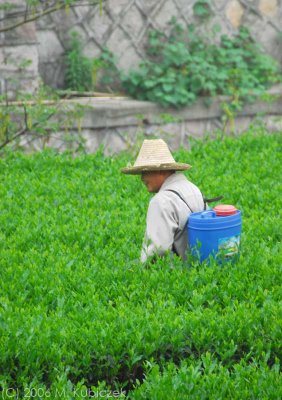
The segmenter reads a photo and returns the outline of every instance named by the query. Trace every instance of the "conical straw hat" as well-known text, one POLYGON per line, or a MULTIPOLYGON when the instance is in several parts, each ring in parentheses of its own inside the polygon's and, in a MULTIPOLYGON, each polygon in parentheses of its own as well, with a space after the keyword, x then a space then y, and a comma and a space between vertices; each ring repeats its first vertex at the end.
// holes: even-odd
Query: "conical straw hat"
POLYGON ((133 166, 129 166, 122 169, 121 171, 126 174, 140 174, 147 171, 180 170, 185 170, 191 167, 189 164, 179 163, 175 161, 166 143, 161 139, 155 139, 151 140, 144 140, 137 158, 133 166))

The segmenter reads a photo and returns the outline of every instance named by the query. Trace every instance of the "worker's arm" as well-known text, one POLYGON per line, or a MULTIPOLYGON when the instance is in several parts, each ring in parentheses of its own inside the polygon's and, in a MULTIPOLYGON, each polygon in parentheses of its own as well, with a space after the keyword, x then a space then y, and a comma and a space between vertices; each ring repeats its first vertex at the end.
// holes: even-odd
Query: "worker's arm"
POLYGON ((163 256, 167 251, 171 250, 173 245, 175 232, 178 226, 177 217, 171 198, 167 195, 156 195, 150 202, 147 214, 146 225, 146 231, 141 253, 141 261, 146 262, 148 258, 152 257, 154 255, 163 256))

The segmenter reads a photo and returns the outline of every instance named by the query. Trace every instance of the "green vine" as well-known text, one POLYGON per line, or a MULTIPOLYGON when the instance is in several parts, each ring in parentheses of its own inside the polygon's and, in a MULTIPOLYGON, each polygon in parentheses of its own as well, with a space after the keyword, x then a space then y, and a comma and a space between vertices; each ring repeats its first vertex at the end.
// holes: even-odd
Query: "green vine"
POLYGON ((66 55, 66 70, 65 79, 67 88, 72 90, 79 91, 93 90, 93 70, 95 67, 92 60, 88 58, 83 55, 82 50, 81 44, 79 36, 75 31, 71 33, 70 45, 66 55))
POLYGON ((71 32, 71 36, 69 49, 66 53, 66 62, 65 81, 67 89, 78 91, 90 91, 101 87, 110 91, 112 91, 112 86, 117 86, 116 82, 119 78, 119 73, 114 56, 108 49, 104 48, 99 57, 91 59, 86 57, 83 55, 82 46, 79 35, 75 32, 71 32))
MULTIPOLYGON (((241 108, 244 102, 252 101, 265 92, 265 89, 275 82, 281 80, 281 72, 276 61, 262 51, 260 47, 251 36, 247 28, 241 27, 238 34, 232 37, 221 35, 217 41, 197 33, 194 25, 190 25, 186 30, 173 19, 170 24, 170 32, 168 36, 159 31, 150 31, 146 53, 146 59, 139 66, 138 70, 130 71, 128 75, 122 77, 125 91, 134 98, 156 102, 164 106, 182 107, 194 103, 199 96, 204 96, 207 100, 217 95, 231 96, 233 110, 241 108)), ((217 33, 218 27, 214 28, 214 37, 217 33)))
POLYGON ((193 6, 193 11, 195 16, 201 19, 207 19, 211 17, 212 13, 209 0, 197 0, 193 6))

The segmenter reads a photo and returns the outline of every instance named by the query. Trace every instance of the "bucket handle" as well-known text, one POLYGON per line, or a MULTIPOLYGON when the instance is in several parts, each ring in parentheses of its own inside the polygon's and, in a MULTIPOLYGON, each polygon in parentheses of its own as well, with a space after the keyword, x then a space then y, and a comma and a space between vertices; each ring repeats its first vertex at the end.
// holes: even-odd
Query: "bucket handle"
POLYGON ((213 211, 204 211, 203 213, 202 211, 201 218, 205 219, 206 218, 214 218, 216 217, 216 213, 213 211))

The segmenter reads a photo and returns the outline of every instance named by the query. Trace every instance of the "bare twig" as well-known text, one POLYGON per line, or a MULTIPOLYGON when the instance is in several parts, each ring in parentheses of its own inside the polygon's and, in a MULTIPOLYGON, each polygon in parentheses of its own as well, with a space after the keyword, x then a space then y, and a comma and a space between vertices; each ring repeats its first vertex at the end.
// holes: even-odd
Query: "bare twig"
MULTIPOLYGON (((23 20, 16 22, 15 23, 2 28, 0 28, 0 33, 6 32, 17 28, 27 23, 35 21, 45 16, 57 11, 61 10, 66 7, 66 5, 62 0, 61 2, 44 10, 33 13, 28 14, 26 8, 23 14, 23 20)), ((86 4, 81 4, 77 3, 73 4, 70 4, 69 7, 75 7, 84 5, 91 5, 91 4, 95 5, 99 4, 101 0, 96 0, 95 2, 91 1, 90 1, 86 4)))
MULTIPOLYGON (((26 126, 17 132, 11 137, 6 139, 3 143, 0 144, 0 150, 10 143, 11 143, 18 138, 30 131, 30 130, 27 125, 26 116, 25 117, 25 122, 26 126)), ((44 123, 50 119, 57 111, 54 111, 48 115, 44 121, 44 123)), ((38 122, 36 122, 33 126, 33 128, 40 126, 42 123, 42 121, 38 122)), ((26 114, 26 109, 25 112, 26 114)))
POLYGON ((26 4, 25 10, 24 14, 25 12, 24 20, 26 20, 28 16, 28 4, 26 4))
POLYGON ((109 97, 107 98, 116 97, 128 97, 124 94, 122 93, 118 93, 108 92, 110 93, 102 92, 94 92, 96 91, 91 92, 85 91, 87 92, 71 91, 60 91, 60 94, 63 95, 66 93, 69 97, 73 97, 71 96, 78 97, 109 97))
MULTIPOLYGON (((24 110, 24 120, 25 126, 14 134, 12 137, 8 137, 8 131, 6 135, 6 140, 2 143, 0 143, 0 150, 2 149, 10 143, 11 143, 18 138, 29 132, 34 128, 39 127, 47 122, 50 118, 58 113, 60 109, 60 106, 65 104, 65 102, 61 100, 52 100, 42 101, 40 105, 47 104, 49 105, 58 104, 58 107, 53 111, 49 113, 43 121, 39 121, 34 123, 31 128, 29 128, 27 107, 29 105, 34 105, 38 104, 34 101, 18 102, 8 102, 6 97, 6 103, 0 103, 0 105, 13 106, 23 106, 24 110)), ((65 99, 66 101, 71 96, 67 92, 65 99)))
MULTIPOLYGON (((8 87, 6 79, 4 82, 6 83, 4 83, 5 85, 5 104, 7 108, 9 103, 8 96, 8 87)), ((5 133, 6 141, 8 138, 8 129, 6 126, 5 133)))
POLYGON ((26 107, 26 105, 22 106, 24 107, 24 116, 25 126, 28 130, 28 117, 26 107))

